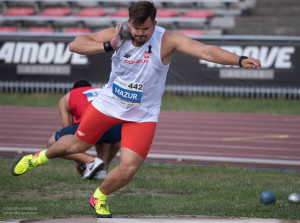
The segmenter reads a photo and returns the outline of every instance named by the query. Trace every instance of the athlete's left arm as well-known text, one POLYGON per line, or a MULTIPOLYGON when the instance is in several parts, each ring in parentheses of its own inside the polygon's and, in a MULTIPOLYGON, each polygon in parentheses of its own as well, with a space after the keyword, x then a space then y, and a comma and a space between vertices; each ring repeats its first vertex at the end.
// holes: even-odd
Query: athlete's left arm
MULTIPOLYGON (((195 57, 204 60, 220 64, 227 65, 234 65, 239 66, 239 62, 240 56, 239 56, 228 51, 211 45, 207 45, 178 33, 172 33, 168 32, 165 37, 165 42, 171 51, 177 51, 189 56, 195 57)), ((259 60, 254 58, 249 58, 247 59, 243 59, 241 63, 243 67, 248 68, 260 68, 261 64, 259 60)))
POLYGON ((71 112, 70 113, 69 104, 69 93, 68 93, 60 99, 58 107, 61 118, 62 128, 64 128, 73 124, 73 116, 71 112))

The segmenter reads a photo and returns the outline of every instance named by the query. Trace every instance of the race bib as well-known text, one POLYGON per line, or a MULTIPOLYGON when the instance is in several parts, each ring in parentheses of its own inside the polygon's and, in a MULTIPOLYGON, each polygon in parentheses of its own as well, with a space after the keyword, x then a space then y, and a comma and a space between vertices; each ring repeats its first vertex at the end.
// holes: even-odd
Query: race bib
POLYGON ((127 107, 135 107, 139 106, 142 98, 143 88, 144 83, 139 83, 131 82, 123 80, 119 77, 117 77, 114 82, 113 85, 113 94, 116 99, 118 99, 121 104, 127 107))

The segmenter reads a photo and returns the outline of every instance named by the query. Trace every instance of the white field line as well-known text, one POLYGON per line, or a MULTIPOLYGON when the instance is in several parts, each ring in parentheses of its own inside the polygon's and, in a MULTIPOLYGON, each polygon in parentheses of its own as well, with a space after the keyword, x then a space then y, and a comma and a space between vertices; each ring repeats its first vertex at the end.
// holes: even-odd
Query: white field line
MULTIPOLYGON (((162 159, 166 160, 187 161, 196 161, 215 162, 234 163, 255 164, 262 164, 286 166, 300 166, 300 161, 285 160, 265 159, 243 158, 218 157, 212 156, 207 156, 183 155, 161 154, 149 153, 148 157, 146 158, 151 159, 162 159)), ((0 147, 0 151, 3 152, 16 152, 19 154, 21 154, 25 152, 28 153, 34 153, 40 151, 40 149, 34 148, 27 148, 5 147, 0 147)), ((91 155, 96 156, 96 151, 88 151, 87 153, 91 155)), ((120 155, 118 152, 117 156, 119 157, 120 155)))

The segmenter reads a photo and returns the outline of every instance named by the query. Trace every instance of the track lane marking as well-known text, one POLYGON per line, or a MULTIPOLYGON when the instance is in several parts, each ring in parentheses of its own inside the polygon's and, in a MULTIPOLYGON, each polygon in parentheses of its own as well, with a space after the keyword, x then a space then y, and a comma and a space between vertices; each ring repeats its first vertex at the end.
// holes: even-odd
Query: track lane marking
POLYGON ((248 140, 265 139, 278 138, 280 139, 289 138, 289 135, 263 135, 261 136, 242 137, 234 137, 226 138, 222 138, 222 141, 231 141, 248 140))

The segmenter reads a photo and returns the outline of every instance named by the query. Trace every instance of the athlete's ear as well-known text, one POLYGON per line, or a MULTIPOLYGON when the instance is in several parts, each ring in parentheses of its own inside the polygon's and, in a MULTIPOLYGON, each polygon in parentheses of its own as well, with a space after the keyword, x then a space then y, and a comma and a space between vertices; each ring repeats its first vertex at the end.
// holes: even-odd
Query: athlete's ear
POLYGON ((128 19, 127 23, 130 28, 132 24, 132 20, 128 19))

